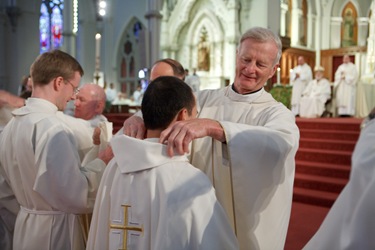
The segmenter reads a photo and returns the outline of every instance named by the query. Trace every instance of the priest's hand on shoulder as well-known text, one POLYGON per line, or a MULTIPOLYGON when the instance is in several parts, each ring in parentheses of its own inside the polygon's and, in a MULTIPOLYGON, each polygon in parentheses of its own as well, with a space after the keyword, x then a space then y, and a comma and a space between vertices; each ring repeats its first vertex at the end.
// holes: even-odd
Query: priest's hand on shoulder
POLYGON ((96 145, 100 145, 100 137, 101 131, 99 127, 97 127, 94 129, 93 136, 93 144, 96 145))
POLYGON ((114 156, 111 146, 108 145, 105 149, 100 151, 98 157, 100 159, 107 165, 109 162, 114 156))
POLYGON ((128 136, 140 139, 144 139, 145 138, 146 130, 143 120, 141 117, 134 115, 125 120, 123 124, 123 133, 128 136))
POLYGON ((179 121, 174 123, 162 132, 160 137, 159 142, 167 145, 167 151, 168 155, 172 157, 175 152, 182 155, 182 154, 189 153, 189 145, 191 141, 198 138, 202 138, 208 136, 225 143, 225 138, 224 131, 222 127, 218 121, 210 119, 202 118, 190 119, 192 120, 179 121))

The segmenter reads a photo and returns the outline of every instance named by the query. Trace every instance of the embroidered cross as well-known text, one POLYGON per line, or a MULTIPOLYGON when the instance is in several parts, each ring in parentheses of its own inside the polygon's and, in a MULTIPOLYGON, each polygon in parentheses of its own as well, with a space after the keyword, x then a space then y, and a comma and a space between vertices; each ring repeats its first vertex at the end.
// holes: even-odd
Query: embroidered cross
POLYGON ((123 235, 123 248, 118 250, 126 250, 127 248, 127 231, 134 231, 143 232, 143 227, 139 227, 131 226, 128 225, 129 222, 128 217, 128 208, 132 206, 128 205, 121 205, 124 209, 124 223, 125 224, 121 225, 110 224, 110 229, 117 229, 124 230, 123 235))

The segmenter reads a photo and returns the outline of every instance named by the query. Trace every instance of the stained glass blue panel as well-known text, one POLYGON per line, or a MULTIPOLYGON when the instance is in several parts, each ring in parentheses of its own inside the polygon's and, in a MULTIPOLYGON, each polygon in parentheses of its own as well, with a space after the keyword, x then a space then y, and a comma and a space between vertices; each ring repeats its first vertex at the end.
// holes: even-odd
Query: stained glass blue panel
POLYGON ((61 47, 63 43, 63 38, 62 34, 63 30, 63 16, 64 0, 43 0, 41 5, 40 14, 39 24, 40 38, 40 53, 45 53, 43 52, 49 51, 53 49, 57 49, 61 47))

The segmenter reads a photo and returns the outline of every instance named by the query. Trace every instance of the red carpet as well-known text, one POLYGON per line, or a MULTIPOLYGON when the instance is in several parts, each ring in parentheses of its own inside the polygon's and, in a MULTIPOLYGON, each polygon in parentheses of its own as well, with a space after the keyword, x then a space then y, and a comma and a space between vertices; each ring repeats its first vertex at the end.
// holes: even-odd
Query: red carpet
POLYGON ((297 118, 297 124, 300 129, 301 136, 300 141, 300 146, 296 156, 296 174, 295 178, 293 202, 290 222, 286 241, 285 250, 300 250, 308 242, 318 229, 335 200, 347 182, 350 174, 351 158, 352 153, 360 132, 360 124, 363 119, 349 118, 327 118, 311 119, 297 118))
POLYGON ((329 210, 329 208, 321 206, 316 206, 297 202, 293 202, 292 209, 291 217, 285 246, 284 250, 301 250, 315 233, 318 229, 321 223, 324 219, 329 210))
POLYGON ((333 203, 347 182, 350 173, 351 157, 355 144, 359 136, 361 119, 353 118, 321 118, 315 119, 297 118, 297 124, 300 130, 300 146, 296 155, 296 172, 294 188, 294 201, 321 206, 331 207, 333 203))

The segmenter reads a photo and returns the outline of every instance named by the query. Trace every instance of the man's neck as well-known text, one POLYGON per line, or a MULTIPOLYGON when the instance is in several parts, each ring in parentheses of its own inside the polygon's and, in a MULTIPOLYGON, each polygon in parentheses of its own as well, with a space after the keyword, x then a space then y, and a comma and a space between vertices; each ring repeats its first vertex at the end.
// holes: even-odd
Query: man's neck
MULTIPOLYGON (((245 93, 241 94, 243 95, 247 95, 255 93, 260 91, 262 88, 259 89, 251 92, 245 93)), ((235 86, 236 85, 232 84, 232 88, 236 93, 240 94, 235 88, 235 86)))
POLYGON ((146 137, 147 138, 159 138, 161 134, 162 130, 147 130, 146 137))

